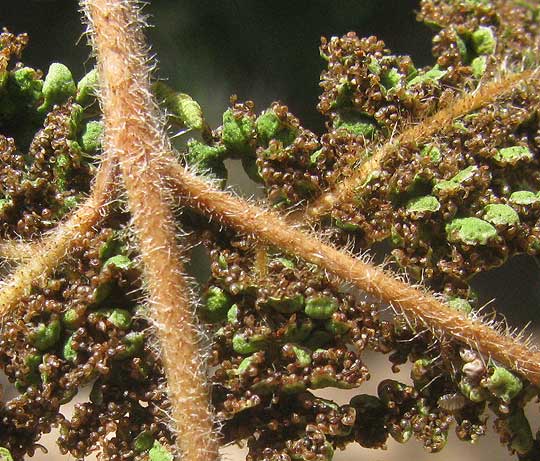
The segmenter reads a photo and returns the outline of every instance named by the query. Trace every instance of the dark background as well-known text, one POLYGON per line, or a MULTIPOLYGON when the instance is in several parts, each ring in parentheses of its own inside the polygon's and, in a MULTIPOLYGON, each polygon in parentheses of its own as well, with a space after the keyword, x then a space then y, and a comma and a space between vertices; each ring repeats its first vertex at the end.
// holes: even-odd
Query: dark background
MULTIPOLYGON (((158 66, 157 75, 166 79, 176 88, 190 94, 201 103, 211 124, 216 127, 232 93, 243 99, 253 99, 260 111, 276 98, 287 104, 305 126, 317 132, 323 130, 323 121, 315 108, 319 94, 318 77, 324 65, 318 50, 321 36, 341 35, 352 29, 360 36, 377 35, 396 53, 411 54, 417 66, 431 64, 431 31, 415 20, 415 12, 418 8, 418 0, 277 0, 154 0, 148 4, 145 10, 153 27, 148 31, 158 66)), ((0 0, 0 24, 17 33, 28 32, 32 40, 24 55, 25 64, 46 70, 51 62, 58 61, 68 65, 77 80, 93 66, 76 0, 0 0)), ((520 255, 501 268, 477 277, 474 282, 483 303, 496 298, 495 306, 508 317, 513 325, 520 326, 537 317, 540 300, 540 273, 537 259, 520 255)))
MULTIPOLYGON (((375 34, 386 42, 388 47, 399 53, 411 53, 417 64, 424 65, 430 62, 430 31, 415 20, 416 0, 278 0, 156 0, 149 2, 145 10, 153 27, 149 30, 150 40, 159 62, 158 75, 170 79, 171 83, 199 100, 211 116, 222 112, 231 94, 238 94, 241 99, 253 99, 261 109, 276 99, 284 101, 308 128, 322 129, 322 121, 315 109, 319 92, 318 79, 323 63, 319 56, 318 48, 321 36, 341 35, 353 29, 361 36, 375 34)), ((61 61, 71 68, 77 78, 91 65, 76 0, 0 0, 0 22, 14 32, 29 32, 32 41, 24 56, 26 63, 46 70, 51 61, 61 61)))

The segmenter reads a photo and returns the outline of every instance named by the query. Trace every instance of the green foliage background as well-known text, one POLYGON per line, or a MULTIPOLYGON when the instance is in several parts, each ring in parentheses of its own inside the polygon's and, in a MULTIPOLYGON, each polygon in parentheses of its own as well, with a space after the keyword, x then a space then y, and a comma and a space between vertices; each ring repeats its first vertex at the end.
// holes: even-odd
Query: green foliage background
MULTIPOLYGON (((416 0, 280 0, 153 0, 146 9, 153 27, 148 33, 159 63, 158 75, 169 81, 172 86, 190 94, 201 103, 211 125, 217 126, 231 94, 237 94, 241 100, 252 99, 260 111, 276 99, 283 101, 300 119, 304 126, 318 132, 322 131, 324 120, 315 110, 319 93, 318 76, 324 64, 319 56, 318 47, 321 36, 341 35, 352 29, 360 36, 376 34, 396 53, 410 54, 419 67, 431 63, 431 32, 415 20, 416 0)), ((51 62, 58 61, 66 64, 78 79, 93 66, 80 21, 77 2, 73 0, 0 0, 0 24, 16 33, 29 32, 31 41, 23 60, 30 65, 46 70, 51 62)), ((483 275, 476 280, 475 284, 484 302, 497 298, 497 310, 502 311, 516 327, 530 320, 538 327, 540 299, 540 270, 537 260, 524 255, 510 260, 504 267, 483 275)))
MULTIPOLYGON (((398 53, 411 53, 417 63, 424 65, 430 61, 430 30, 415 21, 414 9, 418 7, 418 0, 340 0, 332 2, 320 0, 268 1, 246 0, 152 0, 145 9, 153 26, 150 31, 150 39, 160 64, 159 75, 169 79, 174 86, 188 92, 203 105, 211 120, 217 122, 232 93, 238 94, 241 99, 253 99, 261 109, 277 98, 285 102, 307 127, 313 129, 322 128, 322 119, 314 110, 319 92, 318 77, 323 65, 318 53, 320 36, 341 35, 353 29, 361 36, 376 34, 398 53)), ((72 69, 76 78, 84 75, 82 63, 92 66, 87 59, 89 50, 81 36, 83 29, 75 0, 1 0, 0 5, 0 20, 14 32, 29 32, 32 44, 25 53, 25 60, 32 65, 46 69, 51 60, 59 60, 72 69)))
MULTIPOLYGON (((285 102, 306 128, 321 132, 325 122, 315 108, 319 93, 318 78, 324 64, 317 51, 321 36, 342 35, 349 31, 356 31, 359 36, 378 35, 395 54, 410 54, 418 67, 431 63, 431 31, 414 19, 419 0, 273 0, 151 0, 145 9, 152 27, 148 33, 159 65, 158 76, 167 80, 173 87, 190 94, 201 103, 211 125, 218 126, 231 94, 237 94, 241 100, 252 99, 260 111, 276 99, 285 102)), ((32 40, 24 55, 25 63, 46 70, 52 61, 64 62, 72 71, 77 79, 93 66, 78 9, 78 2, 74 0, 0 0, 0 23, 15 33, 28 32, 32 40)), ((512 325, 519 326, 539 318, 540 294, 540 268, 536 260, 525 255, 511 259, 504 267, 476 277, 475 286, 483 303, 496 298, 496 309, 506 315, 512 325)))

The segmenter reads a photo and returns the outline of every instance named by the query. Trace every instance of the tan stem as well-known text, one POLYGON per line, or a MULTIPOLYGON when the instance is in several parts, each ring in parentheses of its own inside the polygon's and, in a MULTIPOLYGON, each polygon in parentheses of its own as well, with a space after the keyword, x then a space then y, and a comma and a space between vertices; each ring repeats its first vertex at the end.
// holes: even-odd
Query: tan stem
POLYGON ((308 219, 313 221, 328 213, 335 206, 341 203, 347 203, 374 171, 380 170, 384 161, 396 152, 401 145, 411 143, 421 144, 436 134, 441 134, 451 127, 454 120, 492 102, 516 88, 518 84, 533 82, 538 79, 538 71, 524 71, 519 73, 511 73, 498 80, 486 83, 475 92, 471 94, 466 94, 449 104, 444 108, 416 125, 411 126, 395 138, 376 149, 371 157, 356 169, 353 170, 353 174, 339 183, 335 189, 327 192, 306 208, 305 214, 308 219))
POLYGON ((213 428, 205 366, 200 353, 200 338, 196 329, 189 287, 182 272, 181 255, 176 242, 173 215, 167 202, 168 196, 160 174, 165 163, 172 161, 171 151, 149 83, 150 72, 141 16, 137 2, 128 0, 86 0, 85 4, 88 13, 101 82, 101 97, 105 126, 105 150, 117 155, 128 197, 128 202, 142 257, 144 278, 149 297, 151 319, 155 325, 160 343, 174 422, 176 429, 178 451, 186 461, 211 461, 218 458, 218 444, 213 428))
POLYGON ((92 194, 68 219, 57 226, 53 233, 43 239, 41 246, 32 246, 33 253, 29 256, 27 261, 18 267, 2 284, 0 292, 0 320, 12 311, 23 297, 29 294, 33 284, 37 281, 44 281, 61 261, 70 251, 76 239, 92 229, 99 221, 101 217, 105 214, 107 205, 111 199, 115 162, 110 156, 105 156, 96 175, 92 194))
POLYGON ((531 383, 540 384, 540 353, 531 350, 511 337, 500 333, 479 321, 468 318, 443 304, 431 294, 417 289, 396 279, 376 266, 361 261, 343 252, 338 250, 307 233, 291 226, 277 213, 261 209, 241 199, 214 188, 208 183, 192 174, 177 164, 171 164, 169 168, 170 179, 183 203, 195 208, 239 232, 256 237, 259 241, 270 244, 310 262, 390 304, 416 322, 440 334, 448 335, 459 341, 476 348, 484 355, 492 357, 509 368, 521 372, 531 383))
POLYGON ((0 258, 10 261, 20 262, 22 261, 26 261, 36 254, 38 248, 43 247, 43 242, 39 241, 33 242, 28 242, 20 240, 11 239, 8 239, 0 241, 0 258))

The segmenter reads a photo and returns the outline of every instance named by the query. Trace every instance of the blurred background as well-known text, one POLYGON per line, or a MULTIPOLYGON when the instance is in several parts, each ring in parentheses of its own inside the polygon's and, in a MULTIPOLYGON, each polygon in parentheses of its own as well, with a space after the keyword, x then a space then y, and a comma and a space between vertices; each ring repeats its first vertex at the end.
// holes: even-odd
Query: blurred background
MULTIPOLYGON (((418 67, 431 64, 431 30, 415 21, 418 0, 268 0, 155 0, 149 2, 145 10, 152 25, 148 32, 156 58, 158 76, 166 80, 174 87, 193 96, 202 106, 211 125, 217 126, 232 94, 237 94, 241 100, 252 99, 260 112, 276 99, 285 103, 307 128, 321 134, 325 121, 315 109, 319 96, 318 78, 324 64, 318 51, 321 36, 342 35, 352 30, 360 36, 377 35, 396 54, 410 54, 418 67)), ((28 32, 32 40, 24 55, 24 63, 46 71, 51 62, 62 62, 69 66, 77 80, 93 67, 76 0, 0 0, 0 24, 15 33, 28 32)), ((540 300, 540 271, 537 259, 519 255, 503 267, 477 277, 474 283, 483 304, 496 299, 491 305, 507 317, 511 325, 521 327, 530 321, 533 329, 540 327, 538 316, 540 300)), ((426 459, 456 461, 469 460, 512 460, 491 431, 489 435, 473 446, 458 442, 453 434, 447 448, 440 454, 428 456, 414 440, 403 446, 389 440, 388 451, 374 451, 351 446, 347 451, 336 453, 336 461, 351 459, 380 460, 426 459)), ((373 376, 361 393, 374 393, 378 382, 391 375, 386 359, 367 357, 373 376)), ((37 454, 34 459, 41 461, 59 459, 51 437, 43 443, 51 449, 48 455, 37 454)), ((230 458, 241 459, 239 448, 229 447, 223 451, 230 458)), ((340 392, 331 395, 341 404, 350 399, 351 393, 340 392)), ((535 422, 533 433, 538 429, 538 406, 527 409, 535 422)), ((246 193, 256 193, 252 185, 243 183, 238 186, 246 193)), ((408 382, 408 369, 396 378, 408 382)), ((231 174, 232 182, 238 182, 239 175, 231 174)))

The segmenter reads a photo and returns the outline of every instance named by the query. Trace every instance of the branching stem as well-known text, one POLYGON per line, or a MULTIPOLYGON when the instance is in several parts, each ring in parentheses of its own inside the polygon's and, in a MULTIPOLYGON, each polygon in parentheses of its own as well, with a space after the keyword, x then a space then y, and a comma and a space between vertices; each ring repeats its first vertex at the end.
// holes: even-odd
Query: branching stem
POLYGON ((374 171, 379 170, 386 159, 397 151, 401 145, 412 143, 421 143, 426 141, 435 134, 441 134, 448 128, 452 126, 454 120, 492 102, 516 88, 517 85, 534 81, 538 79, 538 72, 529 70, 518 73, 512 73, 504 76, 500 79, 484 84, 475 92, 471 94, 466 94, 449 104, 443 109, 428 117, 421 122, 408 128, 395 138, 376 149, 370 158, 357 168, 352 175, 340 182, 335 189, 324 194, 304 211, 309 220, 314 221, 330 211, 336 205, 350 201, 353 196, 374 171))
POLYGON ((213 419, 209 404, 206 370, 200 352, 200 338, 196 330, 190 290, 183 273, 181 255, 176 242, 173 216, 168 203, 169 198, 160 176, 164 163, 172 161, 171 150, 158 109, 150 91, 150 72, 140 10, 134 0, 86 0, 86 5, 101 82, 101 97, 105 126, 104 148, 118 159, 123 180, 127 191, 129 207, 143 262, 143 274, 149 296, 150 316, 156 328, 162 351, 162 355, 177 438, 177 449, 185 461, 211 461, 218 458, 218 444, 213 429, 213 419))
MULTIPOLYGON (((256 237, 262 246, 269 244, 306 260, 392 305, 420 325, 476 348, 482 353, 521 373, 533 384, 540 385, 540 354, 478 320, 465 317, 440 302, 434 295, 411 286, 379 268, 356 258, 291 225, 280 214, 265 210, 220 190, 184 169, 172 155, 159 112, 150 92, 150 72, 143 33, 143 23, 136 0, 81 0, 89 18, 101 79, 101 98, 106 129, 104 144, 106 154, 97 175, 92 196, 50 235, 44 239, 44 248, 16 270, 0 290, 0 317, 9 313, 30 290, 34 280, 43 280, 69 251, 76 238, 96 225, 107 208, 114 182, 115 161, 118 160, 143 261, 143 273, 149 295, 150 311, 160 342, 177 437, 178 450, 187 461, 212 461, 218 458, 218 445, 208 398, 208 385, 200 352, 189 288, 182 273, 181 256, 176 240, 168 186, 179 196, 181 202, 242 233, 256 237)), ((313 209, 313 215, 319 215, 339 201, 347 199, 369 171, 375 169, 401 143, 426 139, 456 118, 493 100, 518 84, 536 77, 532 72, 523 72, 486 85, 477 92, 402 133, 393 142, 381 147, 359 172, 345 181, 342 185, 313 209)), ((259 266, 264 266, 264 252, 259 266)))
POLYGON ((59 263, 70 251, 78 236, 83 235, 94 227, 105 214, 114 186, 115 161, 109 155, 104 158, 96 175, 92 195, 64 222, 59 224, 51 234, 44 238, 41 245, 31 247, 32 254, 28 256, 27 261, 18 267, 15 271, 2 285, 0 292, 0 320, 12 311, 23 297, 29 294, 33 284, 37 281, 46 279, 59 263))
POLYGON ((540 385, 540 353, 531 350, 511 337, 498 332, 480 321, 468 318, 443 304, 434 295, 419 290, 397 279, 377 267, 359 260, 290 225, 277 213, 264 210, 241 199, 214 188, 208 183, 190 173, 177 164, 171 164, 169 171, 170 178, 183 203, 242 233, 253 236, 262 242, 270 244, 310 262, 352 284, 358 288, 392 305, 414 321, 442 335, 446 335, 477 349, 486 356, 490 356, 506 366, 521 373, 532 383, 540 385))

